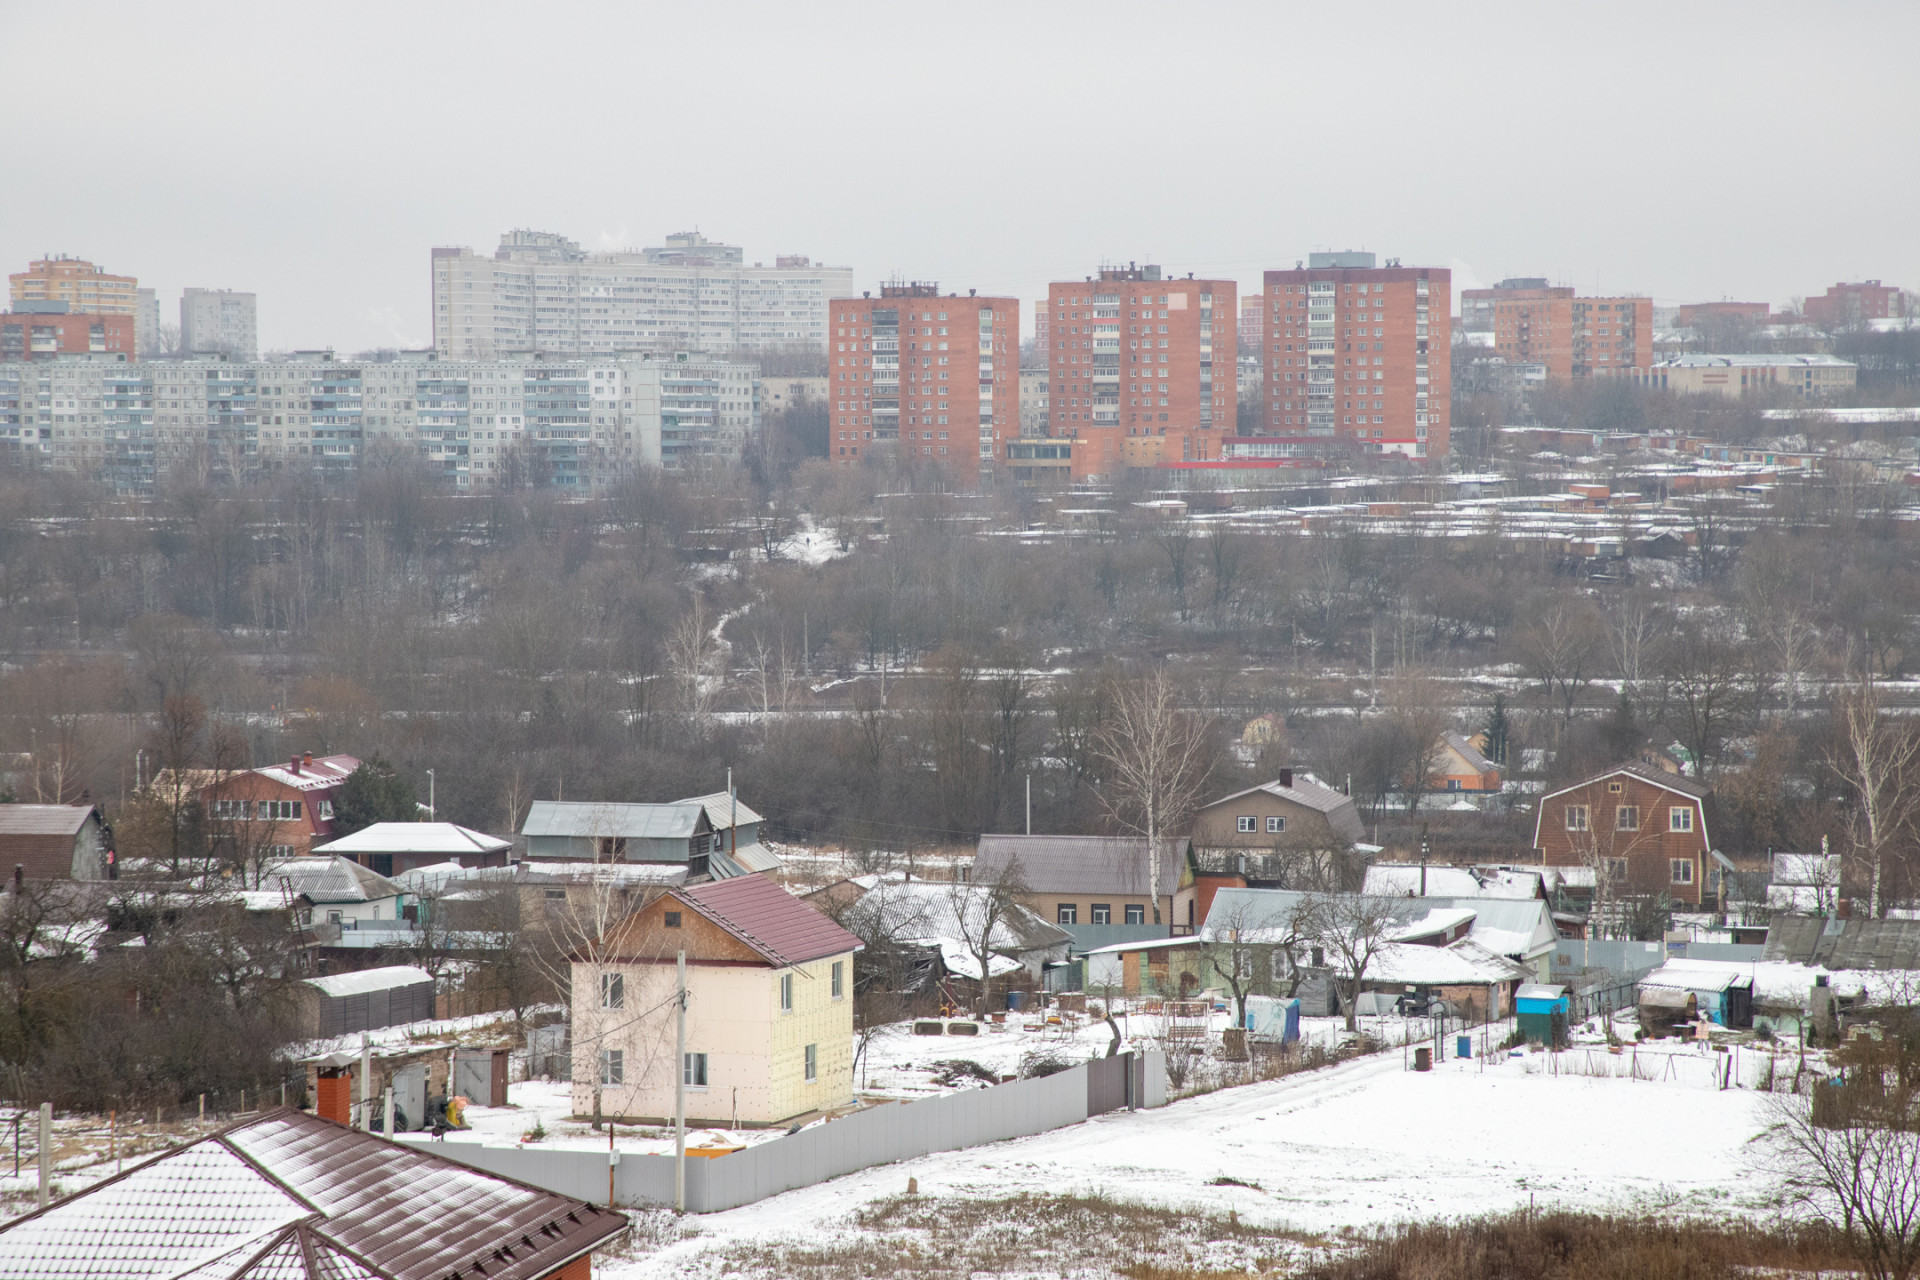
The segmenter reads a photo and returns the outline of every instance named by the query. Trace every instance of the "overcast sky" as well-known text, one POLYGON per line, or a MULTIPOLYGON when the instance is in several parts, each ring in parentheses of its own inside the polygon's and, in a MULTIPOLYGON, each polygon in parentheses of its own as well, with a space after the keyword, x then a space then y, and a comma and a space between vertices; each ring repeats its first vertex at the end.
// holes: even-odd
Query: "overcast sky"
POLYGON ((566 4, 0 3, 0 108, 7 123, 0 191, 0 260, 13 272, 44 252, 78 255, 159 288, 166 317, 185 284, 256 291, 263 348, 424 345, 430 340, 429 247, 490 247, 514 225, 558 231, 593 247, 639 246, 689 227, 745 247, 749 262, 795 252, 854 269, 858 288, 893 273, 1030 299, 1107 261, 1143 260, 1249 283, 1317 248, 1362 248, 1454 271, 1456 289, 1519 274, 1676 301, 1727 297, 1783 303, 1845 277, 1920 286, 1920 6, 1914 3, 1290 4, 566 4))

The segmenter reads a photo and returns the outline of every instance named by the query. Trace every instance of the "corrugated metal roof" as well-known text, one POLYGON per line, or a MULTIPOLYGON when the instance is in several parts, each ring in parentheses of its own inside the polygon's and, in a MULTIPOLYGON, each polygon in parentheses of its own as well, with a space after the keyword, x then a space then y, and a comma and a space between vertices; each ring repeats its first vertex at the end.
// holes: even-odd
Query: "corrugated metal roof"
POLYGON ((355 855, 380 853, 425 854, 455 858, 464 855, 491 854, 510 848, 512 842, 475 831, 453 823, 427 822, 388 822, 373 824, 355 833, 313 848, 312 853, 328 855, 355 855))
POLYGON ((309 978, 303 981, 329 996, 335 997, 433 982, 432 975, 420 968, 405 965, 383 967, 309 978))
MULTIPOLYGON (((1021 879, 1029 890, 1039 892, 1111 893, 1125 895, 1148 895, 1150 888, 1145 837, 990 834, 979 837, 971 878, 976 883, 996 882, 1017 860, 1021 879)), ((1178 887, 1188 841, 1184 838, 1164 838, 1159 841, 1160 889, 1162 896, 1171 896, 1178 887)))
POLYGON ((698 828, 703 806, 698 800, 667 803, 633 803, 536 801, 531 804, 521 834, 532 837, 666 839, 691 837, 698 828))
POLYGON ((1785 960, 1837 970, 1920 970, 1920 920, 1881 920, 1810 915, 1776 915, 1771 918, 1764 959, 1785 960))
POLYGON ((676 803, 701 805, 705 809, 709 824, 717 830, 725 828, 732 824, 744 825, 761 822, 763 817, 744 803, 732 798, 728 792, 722 791, 705 795, 684 798, 676 803))
POLYGON ((31 804, 0 804, 0 836, 19 835, 75 835, 94 811, 91 806, 78 806, 31 804))
POLYGON ((761 875, 746 875, 677 890, 671 894, 780 967, 860 949, 859 939, 816 909, 761 875))
POLYGON ((288 858, 264 869, 261 879, 264 888, 278 888, 282 880, 288 881, 293 894, 306 896, 316 903, 378 901, 404 893, 403 886, 341 856, 288 858))
POLYGON ((260 767, 247 772, 302 791, 326 790, 336 787, 361 764, 360 760, 348 754, 314 758, 310 763, 303 761, 297 773, 287 763, 260 767))

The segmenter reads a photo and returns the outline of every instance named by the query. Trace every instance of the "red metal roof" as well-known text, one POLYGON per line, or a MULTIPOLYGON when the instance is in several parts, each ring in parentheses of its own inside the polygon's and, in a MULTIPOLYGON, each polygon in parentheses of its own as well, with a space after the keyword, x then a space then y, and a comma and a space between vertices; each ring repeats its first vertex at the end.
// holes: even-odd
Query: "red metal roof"
POLYGON ((757 873, 674 891, 672 895, 767 958, 774 966, 783 967, 860 949, 859 939, 813 907, 757 873))

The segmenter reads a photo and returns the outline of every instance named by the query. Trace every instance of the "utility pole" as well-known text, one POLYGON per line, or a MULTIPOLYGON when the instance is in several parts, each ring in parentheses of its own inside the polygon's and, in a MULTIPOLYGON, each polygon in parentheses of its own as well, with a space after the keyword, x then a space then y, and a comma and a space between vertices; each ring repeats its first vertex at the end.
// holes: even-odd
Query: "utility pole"
POLYGON ((685 1084, 686 1080, 685 1019, 687 999, 686 984, 686 953, 681 949, 677 954, 676 978, 675 1151, 675 1207, 678 1212, 685 1212, 685 1084))
POLYGON ((435 771, 430 768, 426 770, 429 780, 429 807, 430 821, 437 821, 437 813, 435 801, 435 771))
POLYGON ((42 1102, 39 1112, 37 1155, 38 1171, 37 1206, 43 1208, 49 1204, 52 1172, 52 1106, 50 1102, 42 1102))
POLYGON ((1032 834, 1031 827, 1031 775, 1027 774, 1025 782, 1025 834, 1029 836, 1032 834))
POLYGON ((363 1032, 360 1079, 360 1105, 352 1127, 359 1130, 364 1131, 370 1128, 371 1088, 371 1044, 369 1036, 363 1032))

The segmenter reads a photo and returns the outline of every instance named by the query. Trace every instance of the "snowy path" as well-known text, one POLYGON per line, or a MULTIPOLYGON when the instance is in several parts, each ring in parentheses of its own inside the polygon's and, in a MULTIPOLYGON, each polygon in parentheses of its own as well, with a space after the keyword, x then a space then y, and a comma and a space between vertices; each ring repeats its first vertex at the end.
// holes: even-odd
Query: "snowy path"
POLYGON ((1540 1059, 1507 1059, 1488 1066, 1454 1060, 1425 1075, 1404 1071, 1399 1053, 1387 1053, 1331 1069, 1186 1100, 1156 1111, 1113 1115, 1035 1137, 876 1168, 696 1221, 700 1235, 652 1256, 607 1268, 608 1277, 664 1276, 730 1240, 837 1233, 839 1220, 863 1203, 902 1191, 913 1176, 922 1194, 991 1197, 1027 1191, 1098 1191, 1121 1198, 1235 1209, 1260 1221, 1315 1231, 1403 1218, 1499 1211, 1529 1203, 1599 1209, 1642 1203, 1672 1208, 1758 1208, 1742 1149, 1760 1127, 1757 1097, 1744 1091, 1539 1074, 1540 1059), (1206 1185, 1223 1174, 1261 1188, 1206 1185))

